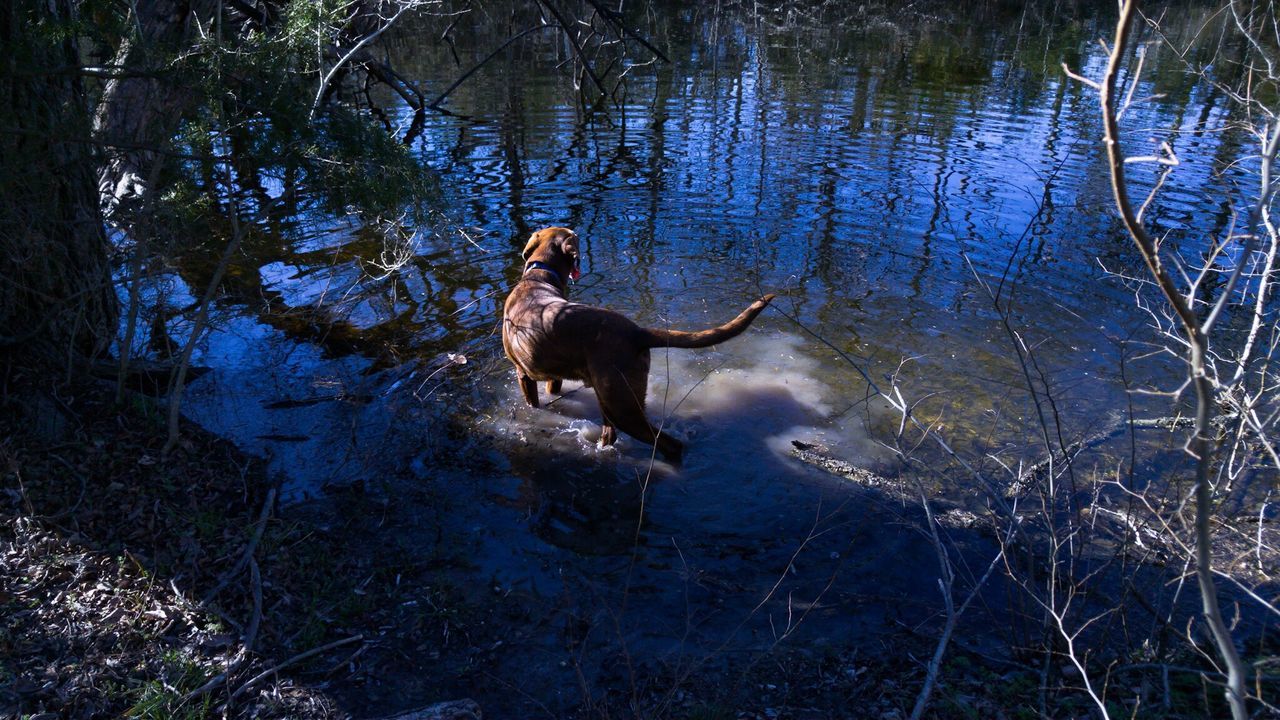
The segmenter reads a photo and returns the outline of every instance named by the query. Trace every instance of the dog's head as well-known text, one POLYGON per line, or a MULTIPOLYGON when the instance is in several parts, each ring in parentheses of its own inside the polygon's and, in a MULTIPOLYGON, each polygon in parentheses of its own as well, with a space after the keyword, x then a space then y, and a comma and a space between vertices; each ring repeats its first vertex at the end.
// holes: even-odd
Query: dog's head
POLYGON ((579 242, 577 234, 568 228, 560 227, 548 227, 535 232, 527 242, 522 253, 526 266, 531 262, 544 263, 552 268, 563 278, 576 280, 580 276, 579 263, 579 242))

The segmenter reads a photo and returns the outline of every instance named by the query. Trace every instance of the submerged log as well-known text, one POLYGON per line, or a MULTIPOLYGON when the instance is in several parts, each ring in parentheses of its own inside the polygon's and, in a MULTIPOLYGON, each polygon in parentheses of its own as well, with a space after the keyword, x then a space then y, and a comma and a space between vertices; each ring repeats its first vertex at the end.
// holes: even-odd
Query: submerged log
MULTIPOLYGON (((1104 533, 1120 543, 1131 556, 1150 562, 1173 556, 1177 544, 1159 518, 1121 507, 1112 507, 1113 503, 1105 496, 1080 508, 1084 523, 1096 532, 1104 533)), ((878 492, 907 505, 920 505, 923 490, 906 479, 884 477, 833 455, 829 449, 818 444, 793 440, 791 453, 794 458, 814 468, 878 492)), ((951 528, 968 528, 998 533, 1000 521, 995 515, 974 513, 958 503, 940 497, 929 497, 928 501, 939 526, 951 528)), ((1067 452, 1056 456, 1054 461, 1060 466, 1081 451, 1092 448, 1121 434, 1130 424, 1113 424, 1068 445, 1067 452)), ((1029 466, 1004 490, 1005 497, 1020 497, 1031 491, 1053 465, 1047 459, 1029 466)), ((1043 523, 1039 503, 1030 503, 1027 510, 1017 511, 1021 534, 1033 542, 1043 542, 1050 531, 1043 523)), ((1181 417, 1133 420, 1132 428, 1169 430, 1186 425, 1181 417)))
MULTIPOLYGON (((923 494, 906 480, 882 476, 832 455, 829 449, 820 445, 792 439, 792 456, 810 466, 864 487, 871 488, 905 504, 920 504, 923 494)), ((971 528, 987 523, 978 515, 952 502, 938 498, 930 498, 929 503, 940 526, 952 528, 971 528)))

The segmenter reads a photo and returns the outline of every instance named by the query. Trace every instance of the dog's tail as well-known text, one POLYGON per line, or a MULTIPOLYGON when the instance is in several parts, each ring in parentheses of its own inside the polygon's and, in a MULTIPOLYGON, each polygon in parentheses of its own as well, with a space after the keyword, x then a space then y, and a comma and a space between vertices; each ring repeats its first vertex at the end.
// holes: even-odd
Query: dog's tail
POLYGON ((720 326, 702 331, 690 332, 672 330, 641 328, 646 347, 700 348, 715 345, 732 338, 743 332, 775 296, 769 293, 756 301, 732 320, 720 326))

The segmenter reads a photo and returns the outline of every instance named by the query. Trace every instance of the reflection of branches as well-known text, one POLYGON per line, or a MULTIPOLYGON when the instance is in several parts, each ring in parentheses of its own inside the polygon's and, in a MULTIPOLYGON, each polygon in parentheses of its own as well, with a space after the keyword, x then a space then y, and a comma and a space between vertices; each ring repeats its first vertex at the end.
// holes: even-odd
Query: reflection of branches
MULTIPOLYGON (((533 4, 539 11, 530 26, 512 35, 461 74, 426 106, 443 112, 443 102, 469 79, 516 42, 538 31, 550 28, 558 31, 572 51, 574 90, 584 91, 584 75, 596 92, 595 104, 611 97, 616 102, 629 68, 645 63, 628 63, 632 43, 653 57, 649 62, 659 59, 669 63, 667 56, 639 32, 626 23, 622 13, 604 6, 594 0, 586 0, 585 4, 590 11, 578 18, 551 0, 535 0, 533 4), (606 79, 617 77, 612 88, 607 87, 606 79)), ((442 34, 456 62, 459 57, 451 34, 457 24, 456 19, 442 34)))
POLYGON ((461 75, 447 88, 426 106, 437 110, 442 102, 468 79, 509 46, 518 40, 536 31, 552 27, 548 25, 539 25, 527 29, 510 37, 481 60, 461 75))

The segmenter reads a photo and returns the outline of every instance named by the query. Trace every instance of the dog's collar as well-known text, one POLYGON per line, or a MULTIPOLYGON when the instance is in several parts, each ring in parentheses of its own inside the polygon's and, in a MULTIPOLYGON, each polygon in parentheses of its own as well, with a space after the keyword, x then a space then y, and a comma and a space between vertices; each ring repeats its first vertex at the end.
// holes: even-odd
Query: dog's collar
POLYGON ((525 267, 523 274, 527 275, 530 270, 541 270, 551 273, 556 279, 560 287, 565 285, 563 277, 555 270, 546 263, 539 261, 530 261, 525 267))

